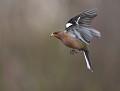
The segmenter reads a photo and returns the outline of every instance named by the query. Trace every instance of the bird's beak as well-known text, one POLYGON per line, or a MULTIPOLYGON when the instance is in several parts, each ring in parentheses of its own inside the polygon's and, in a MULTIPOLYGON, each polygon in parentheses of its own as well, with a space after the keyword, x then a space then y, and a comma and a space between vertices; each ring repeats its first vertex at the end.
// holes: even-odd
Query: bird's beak
POLYGON ((54 35, 53 32, 50 36, 51 37, 55 36, 54 35))

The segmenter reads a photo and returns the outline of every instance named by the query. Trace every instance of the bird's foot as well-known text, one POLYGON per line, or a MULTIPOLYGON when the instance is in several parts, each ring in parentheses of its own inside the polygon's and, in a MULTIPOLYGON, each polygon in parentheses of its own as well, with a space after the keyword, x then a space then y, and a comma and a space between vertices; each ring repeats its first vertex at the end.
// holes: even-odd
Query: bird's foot
POLYGON ((70 55, 75 55, 73 54, 78 53, 78 51, 74 50, 70 50, 70 55))

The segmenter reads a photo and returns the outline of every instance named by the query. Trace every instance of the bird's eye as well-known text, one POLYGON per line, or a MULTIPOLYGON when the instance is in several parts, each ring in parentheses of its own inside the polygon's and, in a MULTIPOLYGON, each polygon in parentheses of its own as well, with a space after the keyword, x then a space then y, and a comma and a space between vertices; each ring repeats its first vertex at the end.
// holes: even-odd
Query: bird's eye
POLYGON ((57 32, 52 33, 55 34, 57 34, 57 32))

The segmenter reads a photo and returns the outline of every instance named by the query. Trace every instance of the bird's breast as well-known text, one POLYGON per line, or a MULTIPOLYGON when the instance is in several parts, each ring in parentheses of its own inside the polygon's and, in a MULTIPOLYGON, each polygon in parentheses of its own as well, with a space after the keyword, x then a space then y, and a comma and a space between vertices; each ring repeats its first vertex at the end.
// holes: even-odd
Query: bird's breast
POLYGON ((62 42, 67 46, 74 49, 80 49, 84 48, 83 42, 74 37, 70 37, 69 35, 64 35, 62 39, 62 42))

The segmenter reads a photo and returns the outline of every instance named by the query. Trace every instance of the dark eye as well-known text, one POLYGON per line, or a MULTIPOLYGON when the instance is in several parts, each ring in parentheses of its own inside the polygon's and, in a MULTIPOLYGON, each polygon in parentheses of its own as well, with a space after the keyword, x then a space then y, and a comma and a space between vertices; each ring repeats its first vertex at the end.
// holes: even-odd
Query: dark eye
POLYGON ((55 34, 57 34, 57 32, 52 33, 55 34))

